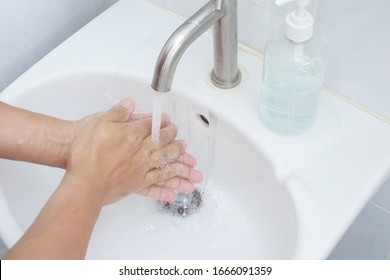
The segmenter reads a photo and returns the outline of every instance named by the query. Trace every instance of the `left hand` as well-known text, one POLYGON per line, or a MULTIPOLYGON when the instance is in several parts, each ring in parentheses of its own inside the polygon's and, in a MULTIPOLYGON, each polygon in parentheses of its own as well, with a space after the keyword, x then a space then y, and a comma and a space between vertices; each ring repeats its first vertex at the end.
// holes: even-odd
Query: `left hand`
POLYGON ((177 132, 176 126, 172 125, 168 116, 163 115, 160 136, 160 148, 151 142, 151 115, 137 115, 133 114, 135 106, 131 99, 123 99, 120 104, 105 112, 92 115, 78 121, 74 131, 74 140, 72 144, 67 162, 67 172, 84 176, 96 177, 101 178, 93 183, 96 185, 101 181, 108 185, 109 194, 105 200, 105 204, 113 202, 130 193, 136 192, 164 201, 175 201, 177 192, 193 192, 194 184, 203 181, 202 174, 194 168, 197 161, 185 151, 186 146, 184 141, 174 140, 177 132), (117 162, 111 171, 105 166, 101 168, 102 162, 109 164, 117 162), (91 151, 95 142, 98 153, 86 155, 86 151, 91 151), (126 173, 126 177, 120 177, 126 173), (130 170, 134 171, 130 175, 130 170))

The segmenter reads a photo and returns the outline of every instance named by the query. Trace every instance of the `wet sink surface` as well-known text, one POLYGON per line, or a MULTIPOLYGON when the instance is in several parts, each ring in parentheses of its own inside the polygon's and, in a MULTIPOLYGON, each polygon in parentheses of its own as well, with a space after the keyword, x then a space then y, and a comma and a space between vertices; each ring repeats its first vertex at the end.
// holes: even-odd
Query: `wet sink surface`
MULTIPOLYGON (((293 258, 296 242, 296 229, 294 207, 288 194, 274 178, 268 162, 245 135, 207 108, 178 94, 171 94, 166 97, 164 111, 168 112, 179 127, 179 137, 187 140, 189 151, 197 157, 199 167, 206 175, 207 182, 198 186, 202 195, 202 204, 197 211, 186 217, 179 217, 162 211, 156 202, 148 198, 136 195, 124 199, 118 203, 104 207, 91 239, 87 257, 93 259, 256 259, 293 258), (203 122, 207 117, 209 124, 203 122)), ((62 77, 41 84, 25 91, 12 101, 14 105, 66 119, 76 119, 91 113, 108 109, 111 105, 127 95, 135 99, 138 113, 151 112, 153 94, 147 83, 124 76, 100 73, 85 73, 87 74, 62 77)), ((31 164, 0 160, 0 187, 8 206, 11 217, 20 228, 19 234, 26 230, 61 180, 63 170, 31 164)), ((16 234, 13 241, 18 241, 16 234)))

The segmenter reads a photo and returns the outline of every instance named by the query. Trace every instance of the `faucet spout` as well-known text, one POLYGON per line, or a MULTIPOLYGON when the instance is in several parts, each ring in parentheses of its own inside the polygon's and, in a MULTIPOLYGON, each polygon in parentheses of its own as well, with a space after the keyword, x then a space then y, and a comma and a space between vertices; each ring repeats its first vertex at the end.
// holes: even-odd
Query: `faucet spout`
POLYGON ((172 34, 163 47, 157 60, 151 85, 154 90, 161 92, 166 92, 170 91, 177 66, 186 49, 201 35, 211 27, 214 26, 214 70, 212 71, 211 78, 214 84, 221 88, 231 88, 237 85, 240 81, 241 77, 237 61, 237 4, 236 0, 211 0, 185 22, 172 34))

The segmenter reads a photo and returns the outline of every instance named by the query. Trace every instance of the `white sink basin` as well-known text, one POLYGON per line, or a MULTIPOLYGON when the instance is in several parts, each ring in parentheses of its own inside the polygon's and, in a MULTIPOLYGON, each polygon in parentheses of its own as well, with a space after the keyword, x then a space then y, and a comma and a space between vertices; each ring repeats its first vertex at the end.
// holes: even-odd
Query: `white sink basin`
MULTIPOLYGON (((159 210, 154 201, 144 197, 132 196, 104 208, 93 233, 87 255, 91 259, 325 259, 340 238, 389 173, 390 161, 388 144, 390 140, 390 125, 324 91, 316 123, 309 131, 294 137, 279 136, 269 131, 262 125, 258 113, 262 58, 244 49, 239 52, 239 62, 243 77, 242 83, 233 90, 220 90, 213 87, 207 78, 213 65, 211 34, 205 34, 187 50, 180 63, 173 84, 173 90, 166 100, 165 111, 172 115, 180 130, 180 137, 187 140, 190 151, 197 157, 200 169, 205 172, 209 182, 201 187, 204 193, 203 203, 199 210, 186 218, 172 216, 159 210), (201 114, 209 120, 209 126, 200 119, 201 114)), ((149 85, 158 53, 169 35, 181 24, 181 20, 165 13, 143 0, 122 0, 76 34, 43 59, 0 94, 0 100, 28 109, 68 119, 74 119, 106 109, 124 96, 132 96, 136 101, 138 112, 150 112, 152 108, 152 91, 149 85)), ((30 164, 0 160, 0 236, 8 247, 12 246, 28 227, 61 179, 62 170, 30 164)))
MULTIPOLYGON (((293 204, 288 194, 276 180, 266 159, 242 133, 218 116, 212 114, 210 110, 185 97, 179 93, 172 93, 167 98, 165 111, 172 112, 173 119, 179 124, 180 135, 187 140, 190 152, 197 155, 199 168, 209 175, 208 183, 202 186, 203 199, 202 204, 198 211, 184 218, 172 215, 160 210, 154 200, 139 196, 133 196, 125 199, 119 203, 105 207, 96 226, 89 248, 87 258, 158 259, 200 259, 204 258, 223 259, 293 258, 296 242, 296 224, 293 204), (203 123, 199 115, 208 116, 210 127, 203 123)), ((108 109, 115 101, 129 95, 136 100, 138 112, 143 113, 152 111, 152 91, 146 81, 135 80, 130 77, 99 73, 85 73, 58 78, 31 88, 19 94, 12 103, 20 107, 67 119, 76 119, 95 112, 108 109)), ((0 160, 0 186, 11 215, 1 222, 16 222, 19 228, 15 233, 11 242, 16 242, 21 233, 26 230, 61 180, 62 171, 54 168, 0 160)))

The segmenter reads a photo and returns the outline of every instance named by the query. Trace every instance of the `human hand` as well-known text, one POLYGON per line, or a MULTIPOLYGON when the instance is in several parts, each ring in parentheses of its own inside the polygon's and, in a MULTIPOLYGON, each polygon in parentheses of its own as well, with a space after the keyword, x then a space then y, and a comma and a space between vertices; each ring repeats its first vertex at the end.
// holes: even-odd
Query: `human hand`
POLYGON ((66 175, 81 180, 86 187, 91 188, 95 194, 101 198, 102 204, 109 204, 129 194, 137 192, 160 200, 171 201, 175 200, 177 192, 190 192, 194 190, 194 184, 202 181, 202 174, 194 168, 196 161, 192 156, 185 152, 186 146, 185 141, 175 140, 177 129, 175 125, 171 124, 168 116, 163 116, 160 134, 160 143, 158 147, 151 140, 151 129, 152 121, 150 116, 143 117, 133 114, 135 106, 131 99, 124 99, 121 103, 108 111, 90 116, 79 121, 75 133, 75 137, 70 149, 66 167, 66 175))

